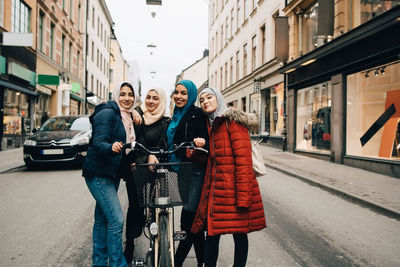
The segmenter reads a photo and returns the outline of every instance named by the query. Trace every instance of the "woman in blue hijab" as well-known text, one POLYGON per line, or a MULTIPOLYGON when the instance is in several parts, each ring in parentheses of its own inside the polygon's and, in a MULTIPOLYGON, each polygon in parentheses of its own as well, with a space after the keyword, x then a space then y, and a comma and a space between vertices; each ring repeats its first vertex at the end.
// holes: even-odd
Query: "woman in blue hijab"
MULTIPOLYGON (((208 132, 206 126, 206 122, 207 118, 199 107, 194 106, 197 96, 197 87, 191 80, 181 80, 176 86, 172 96, 175 105, 172 118, 166 133, 167 137, 168 147, 172 148, 174 144, 179 144, 183 142, 194 142, 196 146, 203 147, 208 150, 208 132)), ((194 245, 198 266, 202 266, 204 259, 204 233, 192 234, 190 231, 198 206, 205 172, 205 165, 195 163, 190 183, 186 201, 183 206, 181 216, 181 229, 186 231, 187 235, 185 240, 180 241, 175 256, 175 266, 178 267, 182 266, 185 259, 193 244, 194 245)), ((185 152, 182 151, 170 157, 170 161, 175 162, 190 161, 185 152)))

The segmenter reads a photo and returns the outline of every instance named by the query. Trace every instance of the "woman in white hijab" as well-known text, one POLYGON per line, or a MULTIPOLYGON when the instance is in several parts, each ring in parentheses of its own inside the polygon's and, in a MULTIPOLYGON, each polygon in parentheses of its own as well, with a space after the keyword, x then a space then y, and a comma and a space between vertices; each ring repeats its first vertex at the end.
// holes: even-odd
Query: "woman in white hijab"
MULTIPOLYGON (((161 147, 166 148, 167 146, 166 140, 164 140, 166 130, 170 121, 169 117, 164 116, 167 98, 165 92, 161 89, 154 88, 149 90, 146 95, 145 99, 141 106, 134 109, 141 115, 143 123, 135 128, 136 130, 137 141, 149 149, 157 147, 157 148, 161 147)), ((142 232, 142 228, 144 224, 145 220, 143 209, 139 207, 134 179, 128 179, 126 182, 129 204, 127 213, 126 232, 126 243, 124 253, 127 262, 131 263, 133 258, 134 250, 134 239, 140 236, 142 232)), ((153 163, 158 161, 153 155, 148 156, 143 154, 144 155, 137 155, 136 162, 137 164, 146 163, 153 163)))

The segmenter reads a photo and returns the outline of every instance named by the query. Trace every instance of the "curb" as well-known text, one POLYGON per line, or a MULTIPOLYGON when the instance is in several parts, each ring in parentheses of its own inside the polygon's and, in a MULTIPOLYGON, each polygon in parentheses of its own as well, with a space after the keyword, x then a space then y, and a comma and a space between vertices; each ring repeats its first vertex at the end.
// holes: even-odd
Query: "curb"
POLYGON ((15 170, 19 169, 25 166, 25 164, 19 164, 21 165, 16 165, 5 168, 1 170, 0 169, 0 174, 2 174, 14 171, 15 170))
POLYGON ((309 177, 295 173, 295 172, 288 169, 285 169, 275 166, 279 163, 273 162, 267 162, 264 158, 264 165, 270 168, 278 171, 298 179, 309 184, 320 188, 331 193, 340 197, 371 209, 381 214, 400 221, 400 213, 388 207, 384 207, 382 204, 378 204, 364 198, 350 194, 338 188, 324 184, 309 177))

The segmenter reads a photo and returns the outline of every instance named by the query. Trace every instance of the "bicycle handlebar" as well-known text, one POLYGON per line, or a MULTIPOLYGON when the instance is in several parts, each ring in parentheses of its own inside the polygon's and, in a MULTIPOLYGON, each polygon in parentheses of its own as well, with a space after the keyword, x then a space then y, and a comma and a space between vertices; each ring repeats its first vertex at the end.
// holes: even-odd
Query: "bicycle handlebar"
POLYGON ((184 148, 194 149, 195 147, 194 143, 192 142, 182 142, 182 143, 178 145, 174 145, 174 148, 170 150, 165 150, 161 149, 156 151, 147 149, 144 145, 135 141, 134 142, 125 144, 123 147, 123 149, 139 150, 148 154, 159 155, 163 155, 172 154, 179 150, 180 149, 186 149, 184 148))

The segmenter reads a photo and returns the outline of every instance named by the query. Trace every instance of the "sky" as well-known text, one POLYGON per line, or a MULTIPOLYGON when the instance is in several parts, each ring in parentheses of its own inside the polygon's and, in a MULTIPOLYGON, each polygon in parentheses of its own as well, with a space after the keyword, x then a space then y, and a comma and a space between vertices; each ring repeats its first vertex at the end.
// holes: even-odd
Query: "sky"
POLYGON ((123 56, 131 65, 136 65, 139 69, 139 76, 142 83, 142 100, 148 89, 156 87, 164 89, 168 95, 174 88, 176 77, 183 70, 202 58, 204 50, 208 48, 208 1, 204 0, 163 0, 154 19, 151 15, 150 9, 146 4, 146 0, 105 0, 114 23, 114 31, 120 44, 123 56), (155 44, 157 47, 151 56, 147 44, 155 44), (153 79, 151 73, 152 71, 156 72, 153 79))

